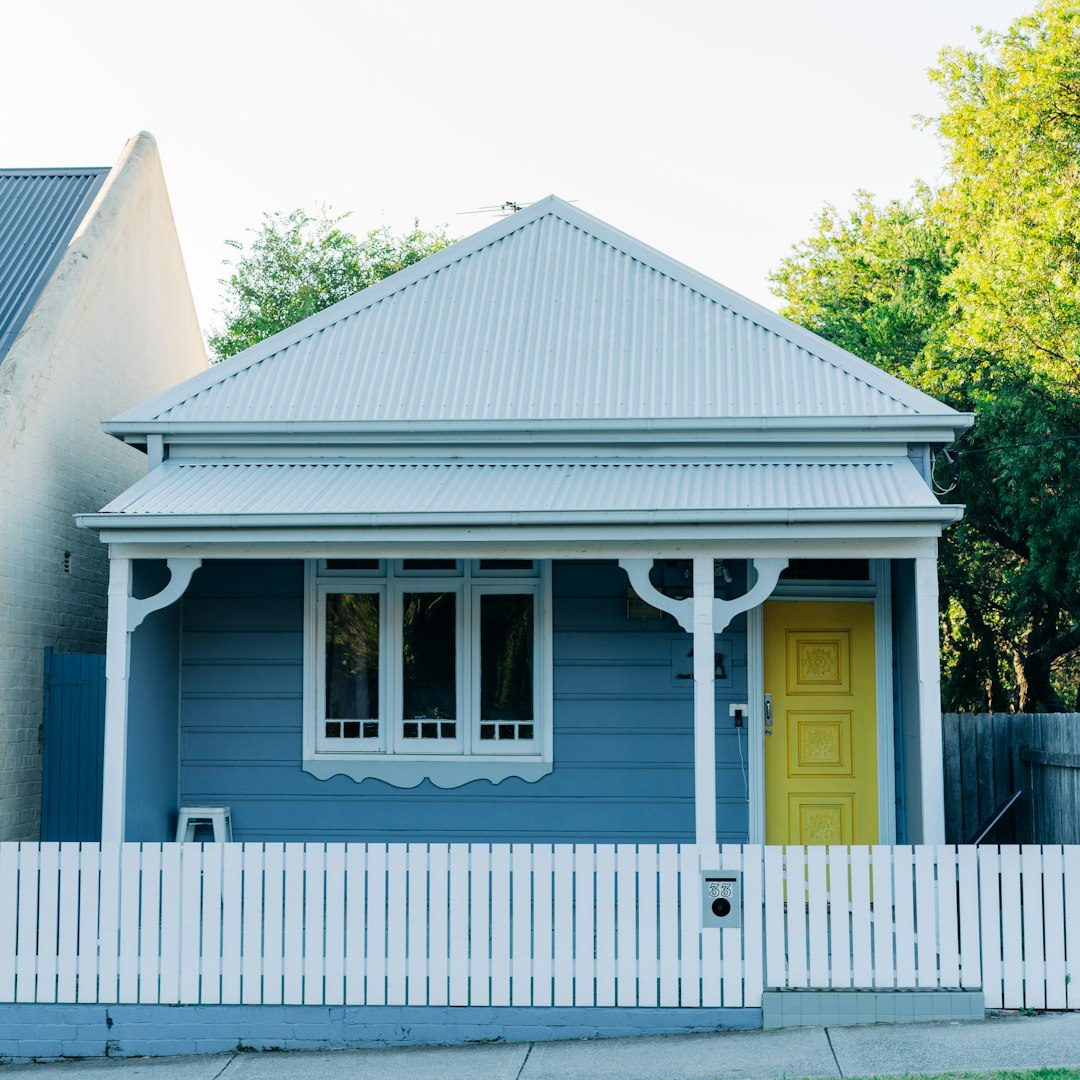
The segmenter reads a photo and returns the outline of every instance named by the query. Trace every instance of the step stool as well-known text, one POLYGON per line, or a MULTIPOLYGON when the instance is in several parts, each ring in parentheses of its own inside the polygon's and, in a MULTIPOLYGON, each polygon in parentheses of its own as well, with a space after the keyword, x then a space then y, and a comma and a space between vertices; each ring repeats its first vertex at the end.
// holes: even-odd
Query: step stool
POLYGON ((212 827, 213 842, 232 842, 231 812, 229 806, 187 806, 179 808, 176 837, 176 842, 187 842, 194 841, 197 827, 212 827))

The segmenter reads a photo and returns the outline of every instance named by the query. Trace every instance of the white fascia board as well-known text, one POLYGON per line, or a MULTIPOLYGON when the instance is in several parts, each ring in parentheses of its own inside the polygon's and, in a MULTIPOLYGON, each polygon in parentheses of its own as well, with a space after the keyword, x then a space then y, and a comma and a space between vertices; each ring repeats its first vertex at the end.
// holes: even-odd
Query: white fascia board
POLYGON ((974 422, 974 414, 951 412, 946 414, 916 415, 718 418, 704 422, 700 418, 676 419, 559 420, 437 421, 365 421, 346 424, 339 421, 235 421, 229 422, 105 421, 102 429, 128 442, 142 443, 148 434, 162 434, 170 441, 259 441, 307 436, 319 442, 399 442, 444 441, 451 435, 466 443, 500 442, 515 434, 557 442, 621 439, 652 442, 661 437, 694 441, 706 438, 741 442, 768 434, 770 439, 804 439, 811 433, 833 441, 854 438, 874 440, 883 437, 933 443, 951 443, 974 422))
POLYGON ((871 535, 865 530, 858 535, 808 534, 806 530, 790 530, 773 535, 752 535, 743 537, 687 536, 685 532, 668 537, 657 534, 644 539, 556 540, 486 539, 371 539, 352 541, 325 537, 272 542, 230 537, 229 543, 177 539, 120 537, 110 544, 111 557, 149 559, 184 558, 274 560, 320 558, 451 558, 515 558, 592 560, 630 558, 686 558, 712 554, 715 558, 734 559, 789 557, 804 558, 870 558, 885 559, 927 557, 936 551, 937 534, 871 535))
POLYGON ((155 529, 207 530, 220 535, 223 530, 248 529, 263 533, 316 528, 336 529, 345 528, 376 530, 425 527, 450 528, 472 533, 479 527, 575 527, 584 531, 616 524, 622 526, 684 525, 690 527, 714 524, 786 525, 877 522, 901 524, 919 522, 948 524, 961 519, 964 507, 954 505, 922 507, 787 509, 730 509, 695 511, 576 511, 484 512, 470 511, 370 514, 348 513, 335 514, 193 515, 100 513, 79 515, 75 518, 81 527, 100 530, 155 529))
POLYGON ((476 557, 490 557, 493 545, 520 552, 550 545, 568 545, 583 554, 602 544, 627 544, 635 546, 702 544, 713 546, 726 540, 753 545, 767 539, 844 541, 858 549, 859 542, 871 538, 939 537, 947 522, 922 520, 804 521, 655 524, 651 526, 599 525, 497 526, 482 528, 395 527, 363 528, 350 524, 331 529, 316 526, 267 529, 239 526, 210 528, 174 523, 158 528, 146 527, 136 521, 118 529, 114 520, 98 525, 80 519, 81 526, 100 529, 100 540, 111 545, 125 543, 175 546, 190 555, 196 547, 223 557, 236 545, 249 545, 256 548, 297 545, 324 553, 335 544, 358 558, 361 547, 366 554, 397 544, 429 549, 435 544, 447 551, 476 551, 476 557))

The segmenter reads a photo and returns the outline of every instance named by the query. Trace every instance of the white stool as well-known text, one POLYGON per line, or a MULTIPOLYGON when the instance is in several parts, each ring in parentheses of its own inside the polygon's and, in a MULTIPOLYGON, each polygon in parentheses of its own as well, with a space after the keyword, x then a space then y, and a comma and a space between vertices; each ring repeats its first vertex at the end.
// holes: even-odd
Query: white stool
POLYGON ((212 828, 213 842, 232 842, 231 812, 229 806, 186 806, 179 808, 176 837, 176 842, 189 842, 194 840, 196 829, 202 825, 212 828))

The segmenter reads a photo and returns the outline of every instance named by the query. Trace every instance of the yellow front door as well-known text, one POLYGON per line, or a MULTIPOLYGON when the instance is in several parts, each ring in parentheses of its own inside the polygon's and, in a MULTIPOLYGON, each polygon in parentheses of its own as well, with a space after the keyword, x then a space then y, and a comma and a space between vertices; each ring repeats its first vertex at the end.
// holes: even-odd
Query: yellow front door
POLYGON ((870 602, 769 601, 764 606, 764 684, 772 702, 772 725, 765 728, 765 767, 766 843, 771 844, 871 844, 878 842, 877 743, 874 607, 870 602))

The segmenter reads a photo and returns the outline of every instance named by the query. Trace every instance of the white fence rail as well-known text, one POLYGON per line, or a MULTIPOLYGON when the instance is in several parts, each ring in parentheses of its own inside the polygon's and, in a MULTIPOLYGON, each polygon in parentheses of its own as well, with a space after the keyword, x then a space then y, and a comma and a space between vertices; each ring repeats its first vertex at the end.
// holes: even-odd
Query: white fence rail
POLYGON ((0 1001, 24 1002, 758 1007, 763 987, 983 988, 988 1007, 1080 1008, 1073 970, 1080 972, 1080 847, 796 847, 631 845, 300 844, 0 844, 0 1001), (700 930, 699 869, 743 871, 742 929, 700 930))

